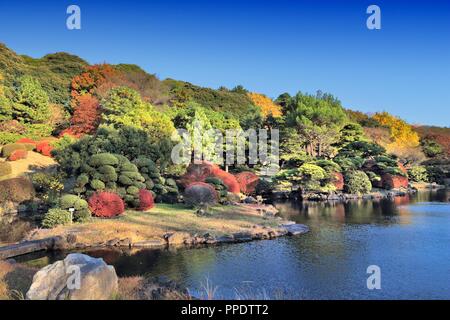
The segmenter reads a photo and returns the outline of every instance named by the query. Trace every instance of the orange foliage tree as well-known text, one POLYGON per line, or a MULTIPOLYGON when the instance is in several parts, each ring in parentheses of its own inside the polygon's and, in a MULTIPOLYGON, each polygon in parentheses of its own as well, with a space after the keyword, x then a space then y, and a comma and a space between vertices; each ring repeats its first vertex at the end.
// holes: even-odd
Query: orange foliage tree
POLYGON ((97 128, 99 124, 100 120, 100 106, 99 101, 95 97, 90 94, 85 94, 77 97, 77 105, 75 106, 73 115, 71 119, 71 127, 62 132, 62 135, 69 134, 78 137, 82 136, 84 134, 90 134, 94 132, 97 128))
POLYGON ((414 131, 413 127, 401 119, 390 114, 386 112, 381 112, 383 113, 378 113, 373 116, 373 119, 377 121, 380 125, 386 127, 390 129, 391 143, 387 147, 388 151, 396 150, 398 148, 415 148, 419 146, 420 140, 418 133, 414 131))
POLYGON ((282 111, 281 106, 274 103, 271 99, 264 95, 256 93, 248 93, 249 98, 250 98, 255 105, 261 109, 261 111, 262 115, 266 118, 271 115, 274 117, 281 117, 282 115, 282 111))

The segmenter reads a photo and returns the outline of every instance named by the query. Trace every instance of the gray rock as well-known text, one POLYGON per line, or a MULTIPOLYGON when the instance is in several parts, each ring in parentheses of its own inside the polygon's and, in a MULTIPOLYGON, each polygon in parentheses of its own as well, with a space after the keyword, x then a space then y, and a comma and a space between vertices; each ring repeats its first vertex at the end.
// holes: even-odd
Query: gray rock
POLYGON ((239 232, 241 233, 237 233, 233 234, 234 240, 237 242, 247 242, 252 241, 252 234, 248 232, 239 232))
POLYGON ((70 254, 65 259, 43 268, 35 274, 32 284, 25 297, 30 300, 106 300, 118 291, 118 279, 114 267, 108 265, 101 259, 93 258, 83 254, 70 254), (76 280, 77 268, 79 271, 80 288, 75 288, 76 280))
POLYGON ((309 232, 309 228, 305 225, 299 224, 291 224, 287 225, 282 225, 281 227, 285 229, 287 231, 287 235, 291 236, 303 234, 309 232))

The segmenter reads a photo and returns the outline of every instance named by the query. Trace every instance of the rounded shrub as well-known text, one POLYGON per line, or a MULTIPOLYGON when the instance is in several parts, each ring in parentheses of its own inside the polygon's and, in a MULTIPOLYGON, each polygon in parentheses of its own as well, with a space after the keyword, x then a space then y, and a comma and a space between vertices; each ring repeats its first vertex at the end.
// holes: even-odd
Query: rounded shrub
POLYGON ((0 177, 8 175, 12 173, 12 167, 10 163, 4 162, 0 162, 0 177))
POLYGON ((53 148, 50 144, 49 141, 41 141, 36 144, 36 151, 47 157, 52 157, 52 154, 53 148))
POLYGON ((147 211, 153 208, 154 206, 154 198, 153 193, 145 189, 141 189, 140 191, 139 189, 139 206, 138 210, 143 211, 147 211))
POLYGON ((347 193, 360 195, 361 194, 365 194, 369 193, 372 189, 372 185, 370 180, 366 173, 362 171, 351 171, 346 174, 345 179, 345 190, 347 193))
POLYGON ((73 216, 73 221, 76 222, 83 223, 89 221, 91 217, 91 213, 87 201, 75 195, 66 194, 61 196, 59 203, 61 209, 68 210, 72 207, 74 209, 73 216))
POLYGON ((255 173, 247 171, 246 172, 242 172, 235 175, 236 178, 239 184, 241 193, 247 194, 251 194, 255 192, 255 189, 259 181, 259 178, 255 173))
POLYGON ((211 205, 216 204, 218 200, 218 196, 216 190, 209 184, 201 182, 194 182, 187 186, 184 193, 184 199, 186 204, 192 207, 207 205, 211 205))
POLYGON ((99 192, 93 194, 88 201, 89 207, 93 215, 97 217, 110 218, 115 217, 123 213, 125 209, 124 201, 120 197, 118 194, 111 192, 99 192))
POLYGON ((418 182, 428 182, 429 179, 428 174, 427 168, 423 166, 415 166, 408 170, 408 176, 411 181, 418 182))
POLYGON ((97 154, 92 156, 89 160, 89 165, 95 167, 106 166, 104 165, 116 166, 120 163, 117 157, 112 154, 106 153, 100 153, 102 154, 97 154))
POLYGON ((105 188, 105 184, 101 180, 95 179, 90 182, 90 184, 91 188, 97 191, 100 190, 104 190, 105 188))
POLYGON ((7 160, 10 161, 16 161, 26 159, 28 156, 28 151, 26 150, 14 150, 10 156, 9 156, 7 160))
POLYGON ((15 143, 11 144, 8 144, 2 147, 2 155, 4 158, 8 158, 14 152, 18 150, 22 150, 27 151, 27 147, 23 144, 15 143))
POLYGON ((69 224, 72 222, 71 218, 71 214, 68 210, 64 210, 59 208, 53 208, 48 211, 45 215, 42 221, 42 226, 45 228, 53 228, 59 225, 64 225, 69 224))

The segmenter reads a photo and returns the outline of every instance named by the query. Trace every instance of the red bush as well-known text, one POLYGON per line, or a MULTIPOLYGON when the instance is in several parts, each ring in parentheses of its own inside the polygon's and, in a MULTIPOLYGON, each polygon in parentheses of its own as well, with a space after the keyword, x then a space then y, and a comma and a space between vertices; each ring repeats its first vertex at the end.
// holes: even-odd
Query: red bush
POLYGON ((16 150, 12 152, 12 154, 8 157, 8 161, 15 161, 25 159, 28 157, 28 152, 29 151, 20 149, 21 150, 16 150))
POLYGON ((408 178, 398 175, 392 175, 388 173, 381 176, 382 180, 381 178, 383 188, 388 189, 408 188, 409 184, 408 178))
POLYGON ((216 165, 209 162, 203 161, 204 162, 192 163, 188 167, 186 174, 181 177, 180 182, 185 187, 195 182, 203 182, 209 177, 215 177, 221 179, 227 187, 229 192, 236 193, 240 193, 240 187, 238 182, 235 177, 231 174, 221 169, 216 165))
POLYGON ((15 142, 17 143, 32 144, 36 144, 36 141, 33 140, 29 138, 22 138, 17 141, 15 142))
POLYGON ((90 134, 94 132, 97 128, 99 124, 100 120, 100 106, 99 102, 96 98, 89 94, 85 94, 77 97, 76 106, 75 106, 73 115, 71 119, 71 127, 65 130, 64 133, 68 133, 74 136, 79 137, 85 134, 90 134))
POLYGON ((235 175, 236 179, 238 182, 240 187, 240 191, 245 194, 250 194, 254 193, 257 185, 259 181, 259 177, 255 174, 252 172, 242 172, 235 175))
POLYGON ((53 149, 53 148, 49 143, 48 141, 41 141, 36 144, 36 151, 47 157, 52 157, 51 152, 53 149))
POLYGON ((141 211, 146 211, 152 209, 154 206, 154 201, 153 194, 149 191, 145 189, 141 189, 139 192, 139 206, 138 210, 141 211))
POLYGON ((90 209, 94 216, 100 217, 109 218, 115 217, 123 213, 125 209, 125 205, 123 200, 116 193, 108 192, 98 192, 91 196, 88 201, 90 209))
POLYGON ((197 182, 204 182, 206 178, 212 176, 213 172, 219 169, 217 165, 204 161, 203 162, 193 163, 190 164, 187 169, 187 172, 181 177, 180 182, 185 188, 192 183, 197 182))
POLYGON ((344 181, 344 177, 342 173, 336 172, 334 174, 333 185, 337 188, 335 189, 340 191, 344 189, 345 182, 344 181))
POLYGON ((239 192, 240 194, 240 186, 235 176, 219 168, 218 167, 215 171, 214 169, 212 176, 218 178, 223 181, 223 182, 227 187, 229 192, 238 194, 239 192))

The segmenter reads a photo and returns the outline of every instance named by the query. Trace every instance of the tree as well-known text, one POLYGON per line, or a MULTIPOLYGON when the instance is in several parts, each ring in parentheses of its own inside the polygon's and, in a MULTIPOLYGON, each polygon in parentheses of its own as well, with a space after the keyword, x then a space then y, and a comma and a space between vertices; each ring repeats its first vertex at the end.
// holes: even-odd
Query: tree
POLYGON ((372 117, 381 125, 390 129, 391 138, 391 142, 386 148, 390 151, 394 151, 399 148, 415 148, 419 146, 419 135, 415 132, 413 128, 400 118, 393 116, 386 112, 378 113, 372 117))
POLYGON ((145 131, 155 143, 164 138, 170 138, 175 130, 173 123, 168 115, 163 114, 155 110, 153 106, 143 101, 137 91, 124 87, 120 87, 110 90, 108 97, 102 101, 102 122, 115 128, 130 127, 145 131))
POLYGON ((248 95, 254 104, 261 109, 261 114, 262 112, 263 117, 268 118, 266 117, 272 116, 276 118, 282 116, 282 112, 281 107, 272 101, 271 99, 264 95, 256 93, 248 93, 248 95))
POLYGON ((86 95, 79 96, 77 100, 77 105, 75 106, 73 115, 71 119, 71 126, 68 130, 64 131, 75 136, 80 136, 86 134, 90 134, 94 133, 98 126, 100 122, 100 106, 98 100, 90 94, 84 94, 86 95))
POLYGON ((34 124, 45 123, 50 116, 49 99, 47 93, 42 88, 39 82, 30 76, 23 76, 19 81, 14 96, 13 113, 13 117, 21 122, 25 123, 34 124))
POLYGON ((333 98, 329 95, 318 94, 317 96, 305 95, 299 93, 290 100, 286 117, 286 121, 287 125, 295 127, 302 136, 305 143, 305 149, 308 154, 315 157, 320 157, 324 156, 331 157, 334 151, 331 145, 337 141, 339 131, 347 120, 346 114, 338 101, 333 98))

